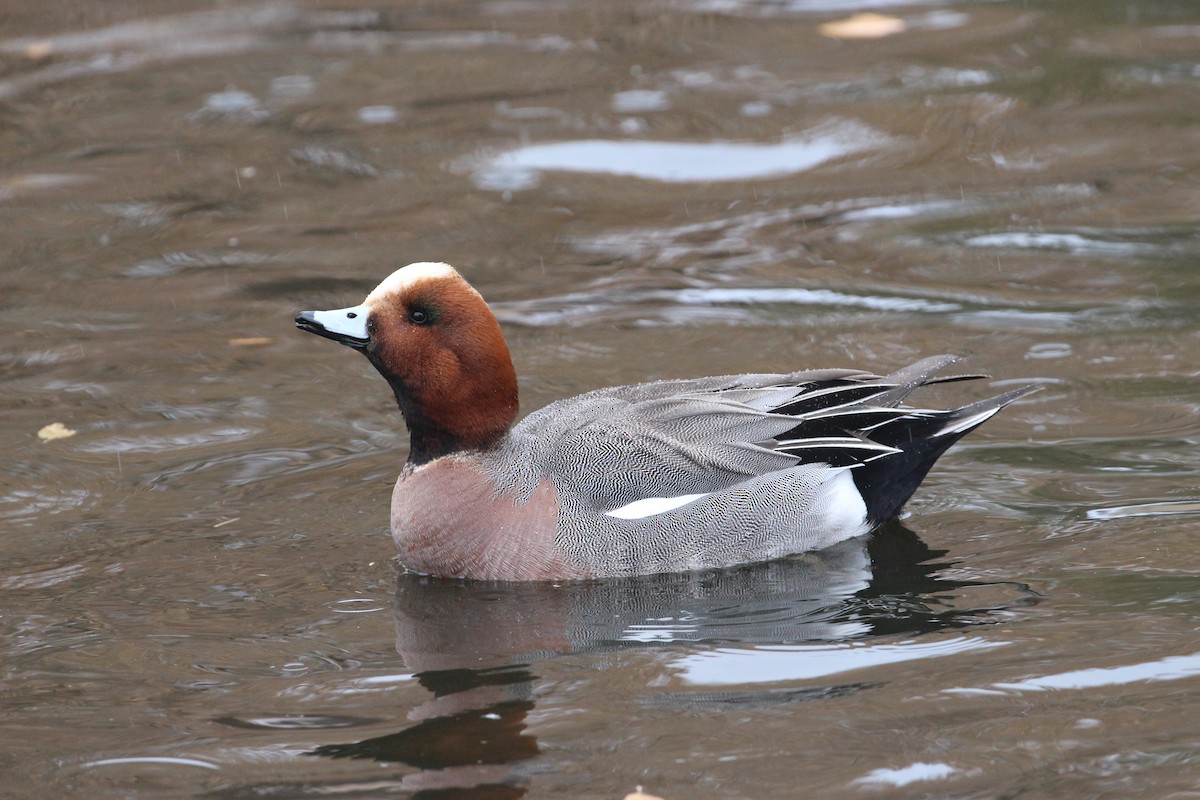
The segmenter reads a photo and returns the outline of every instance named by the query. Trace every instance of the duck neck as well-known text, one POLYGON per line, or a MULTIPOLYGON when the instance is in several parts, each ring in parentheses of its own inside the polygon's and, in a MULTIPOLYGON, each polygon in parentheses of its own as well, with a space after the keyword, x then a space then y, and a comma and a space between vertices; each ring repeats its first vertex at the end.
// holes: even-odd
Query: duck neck
POLYGON ((504 425, 465 425, 447 426, 429 418, 418 403, 414 403, 403 391, 395 391, 396 398, 410 436, 410 450, 407 463, 411 467, 416 467, 439 458, 461 452, 482 451, 496 447, 507 433, 515 416, 515 398, 513 403, 514 411, 504 425))
POLYGON ((483 373, 459 375, 459 380, 449 386, 436 387, 407 385, 395 377, 387 376, 410 436, 410 449, 407 465, 412 468, 455 453, 484 451, 496 447, 508 433, 518 413, 518 393, 515 372, 507 356, 502 363, 483 373))

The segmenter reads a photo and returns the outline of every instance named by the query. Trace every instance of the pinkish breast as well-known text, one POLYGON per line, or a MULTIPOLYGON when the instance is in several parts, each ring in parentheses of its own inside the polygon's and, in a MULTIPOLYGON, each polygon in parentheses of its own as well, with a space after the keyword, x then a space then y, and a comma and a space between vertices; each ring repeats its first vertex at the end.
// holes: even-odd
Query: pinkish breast
POLYGON ((548 479, 543 480, 526 503, 498 491, 487 475, 469 458, 458 456, 435 460, 399 477, 392 496, 391 529, 403 563, 414 571, 445 577, 503 580, 541 580, 586 578, 589 574, 567 560, 555 541, 559 509, 554 486, 548 479))

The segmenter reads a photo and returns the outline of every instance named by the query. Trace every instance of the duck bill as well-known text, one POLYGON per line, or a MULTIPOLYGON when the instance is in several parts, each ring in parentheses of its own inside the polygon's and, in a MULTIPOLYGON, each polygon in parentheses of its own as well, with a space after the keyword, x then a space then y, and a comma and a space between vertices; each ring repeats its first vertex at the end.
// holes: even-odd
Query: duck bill
POLYGON ((297 328, 359 350, 364 350, 369 342, 367 327, 367 320, 370 310, 365 306, 361 305, 347 308, 324 311, 302 311, 295 316, 295 323, 297 328))

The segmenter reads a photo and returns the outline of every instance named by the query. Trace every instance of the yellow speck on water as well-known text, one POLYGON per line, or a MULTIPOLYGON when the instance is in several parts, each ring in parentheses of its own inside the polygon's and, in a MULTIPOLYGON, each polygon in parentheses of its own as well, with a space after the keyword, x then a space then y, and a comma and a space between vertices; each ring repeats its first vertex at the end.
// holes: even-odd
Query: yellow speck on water
POLYGON ((258 347, 272 344, 275 340, 271 337, 261 336, 255 337, 243 337, 230 339, 229 344, 234 346, 245 347, 258 347))
POLYGON ((67 427, 63 424, 59 422, 55 422, 41 428, 37 433, 38 438, 45 442, 70 437, 75 435, 76 431, 67 427))
POLYGON ((873 39, 901 33, 906 29, 906 23, 900 18, 874 13, 860 13, 844 19, 824 23, 817 28, 820 35, 831 38, 846 39, 873 39))

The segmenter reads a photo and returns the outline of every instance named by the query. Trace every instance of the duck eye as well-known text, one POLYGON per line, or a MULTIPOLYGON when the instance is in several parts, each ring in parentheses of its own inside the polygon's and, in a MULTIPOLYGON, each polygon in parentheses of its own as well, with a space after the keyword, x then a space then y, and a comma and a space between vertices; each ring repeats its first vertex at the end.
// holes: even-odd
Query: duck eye
POLYGON ((428 320, 428 316, 427 312, 421 309, 411 309, 409 312, 409 319, 413 324, 424 325, 428 320))

